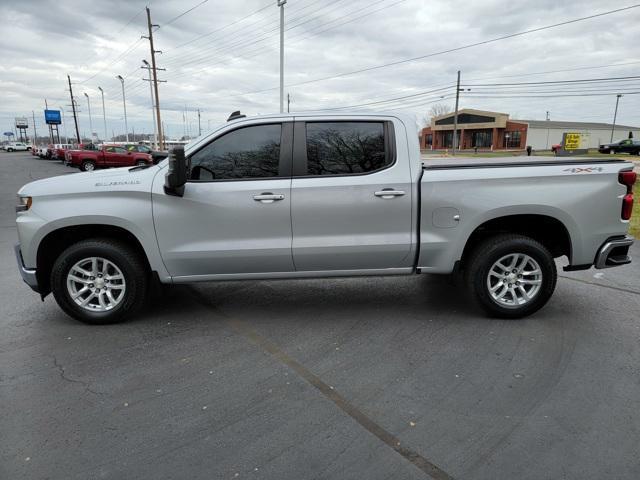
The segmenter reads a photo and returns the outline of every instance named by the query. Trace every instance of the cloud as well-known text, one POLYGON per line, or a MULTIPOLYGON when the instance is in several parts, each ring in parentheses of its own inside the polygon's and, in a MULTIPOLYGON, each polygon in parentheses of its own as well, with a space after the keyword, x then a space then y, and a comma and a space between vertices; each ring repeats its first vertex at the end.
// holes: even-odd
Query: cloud
MULTIPOLYGON (((100 86, 105 90, 105 109, 109 134, 123 132, 124 126, 121 86, 115 75, 124 75, 129 126, 139 131, 152 132, 149 84, 141 79, 148 73, 140 68, 142 59, 149 59, 149 44, 139 36, 146 34, 146 15, 143 2, 120 0, 105 2, 31 0, 3 5, 3 33, 0 44, 3 60, 0 69, 0 131, 9 128, 14 116, 28 116, 33 109, 41 129, 44 102, 71 110, 66 75, 70 74, 80 110, 79 119, 82 131, 89 131, 85 91, 90 97, 94 129, 102 134, 100 86)), ((286 29, 285 82, 290 85, 452 48, 627 5, 617 0, 604 4, 589 0, 580 3, 539 0, 535 2, 492 0, 481 1, 361 0, 290 0, 285 7, 286 29)), ((640 8, 384 69, 288 87, 294 111, 355 105, 419 93, 440 86, 451 86, 444 100, 432 95, 372 106, 404 109, 422 119, 430 107, 426 100, 451 104, 456 71, 461 69, 463 82, 516 82, 634 75, 640 62, 636 49, 640 8), (537 73, 614 64, 627 65, 542 74, 537 73)), ((225 121, 231 111, 239 109, 248 114, 263 114, 278 111, 279 53, 279 11, 272 0, 249 0, 233 2, 208 1, 167 26, 168 21, 200 2, 151 2, 153 21, 161 26, 155 35, 159 66, 167 69, 158 75, 168 82, 160 84, 160 101, 169 135, 178 136, 197 129, 196 109, 200 109, 204 127, 225 121)), ((521 117, 542 119, 549 110, 553 120, 611 121, 616 94, 601 97, 527 98, 483 98, 472 88, 472 93, 462 94, 460 106, 516 113, 521 117)), ((618 115, 619 123, 640 124, 640 95, 628 95, 621 99, 618 115)), ((640 83, 626 82, 629 91, 640 83)))

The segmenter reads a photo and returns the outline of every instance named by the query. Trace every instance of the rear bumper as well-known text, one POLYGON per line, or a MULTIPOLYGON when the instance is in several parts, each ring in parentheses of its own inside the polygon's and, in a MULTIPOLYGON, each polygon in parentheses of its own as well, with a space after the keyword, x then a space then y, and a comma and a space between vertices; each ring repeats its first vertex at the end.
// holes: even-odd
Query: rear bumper
POLYGON ((39 293, 38 283, 35 269, 27 269, 24 264, 20 248, 20 244, 16 244, 14 247, 14 251, 16 256, 16 260, 18 264, 18 268, 22 277, 23 281, 34 291, 39 293))
POLYGON ((627 236, 608 239, 599 249, 595 259, 595 268, 600 269, 615 267, 631 263, 631 258, 628 253, 630 247, 634 242, 633 236, 625 235, 627 236))

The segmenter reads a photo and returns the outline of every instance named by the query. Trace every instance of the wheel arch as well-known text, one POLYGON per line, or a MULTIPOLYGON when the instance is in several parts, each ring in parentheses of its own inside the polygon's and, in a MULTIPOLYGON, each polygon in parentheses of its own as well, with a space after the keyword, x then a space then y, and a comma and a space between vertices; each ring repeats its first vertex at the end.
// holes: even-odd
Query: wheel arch
POLYGON ((555 258, 566 256, 571 263, 573 249, 570 232, 564 222, 553 216, 542 214, 522 214, 512 214, 494 217, 485 221, 476 227, 467 239, 460 260, 463 265, 476 246, 491 236, 503 233, 508 233, 524 235, 539 241, 550 251, 555 258))
POLYGON ((107 238, 121 241, 132 247, 143 260, 148 272, 153 271, 149 258, 139 238, 130 231, 120 226, 105 224, 84 224, 64 226, 51 231, 45 235, 39 243, 36 255, 36 274, 41 295, 46 296, 51 290, 50 277, 53 264, 60 255, 68 246, 90 238, 107 238))

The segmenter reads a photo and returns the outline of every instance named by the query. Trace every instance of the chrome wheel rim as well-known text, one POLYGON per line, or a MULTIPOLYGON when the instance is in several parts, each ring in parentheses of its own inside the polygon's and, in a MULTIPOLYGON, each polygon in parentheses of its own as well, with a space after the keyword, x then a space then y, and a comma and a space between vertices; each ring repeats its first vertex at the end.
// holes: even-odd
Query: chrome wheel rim
POLYGON ((528 255, 520 253, 512 253, 502 257, 493 264, 489 271, 486 281, 488 290, 492 300, 502 307, 511 308, 519 308, 531 302, 539 292, 542 284, 543 276, 540 266, 537 261, 528 255))
POLYGON ((94 169, 94 164, 90 162, 86 162, 84 166, 85 171, 93 171, 94 169))
POLYGON ((126 283, 123 273, 113 262, 101 257, 89 257, 81 260, 71 267, 67 276, 67 290, 72 300, 82 309, 93 312, 103 312, 111 310, 121 303, 124 298, 126 290, 126 283))

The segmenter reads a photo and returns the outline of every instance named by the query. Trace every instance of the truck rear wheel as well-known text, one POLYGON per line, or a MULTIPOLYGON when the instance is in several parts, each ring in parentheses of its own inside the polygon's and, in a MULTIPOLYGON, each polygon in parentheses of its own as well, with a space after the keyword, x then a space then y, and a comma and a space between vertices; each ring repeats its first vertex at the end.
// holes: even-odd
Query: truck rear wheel
POLYGON ((487 239, 475 248, 468 261, 467 282, 476 301, 490 316, 508 319, 521 318, 532 314, 544 306, 552 295, 557 281, 557 273, 553 256, 545 246, 533 239, 522 235, 502 234, 487 239))
POLYGON ((52 290, 57 303, 67 314, 76 319, 89 324, 107 324, 121 321, 138 310, 144 303, 148 287, 148 272, 145 264, 138 254, 124 243, 108 239, 93 239, 82 241, 70 246, 58 257, 53 266, 51 277, 52 290))

